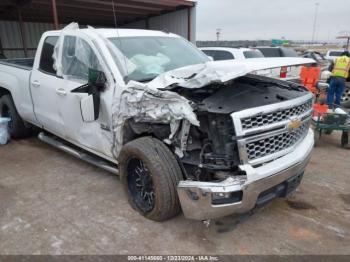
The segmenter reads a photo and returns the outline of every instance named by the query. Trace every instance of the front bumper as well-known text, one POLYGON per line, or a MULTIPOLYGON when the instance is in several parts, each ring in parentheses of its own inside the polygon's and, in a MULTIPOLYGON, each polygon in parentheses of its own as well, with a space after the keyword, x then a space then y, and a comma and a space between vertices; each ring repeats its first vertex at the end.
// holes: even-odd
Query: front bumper
POLYGON ((183 212, 186 218, 201 220, 216 218, 235 213, 244 213, 254 208, 260 194, 265 191, 278 185, 296 175, 299 175, 303 173, 309 161, 314 143, 313 131, 310 129, 307 135, 292 152, 273 161, 259 167, 255 168, 250 165, 242 165, 238 167, 247 174, 243 176, 230 177, 223 181, 219 182, 180 181, 177 189, 183 212), (218 195, 236 194, 241 196, 238 202, 223 204, 213 204, 213 195, 218 195))

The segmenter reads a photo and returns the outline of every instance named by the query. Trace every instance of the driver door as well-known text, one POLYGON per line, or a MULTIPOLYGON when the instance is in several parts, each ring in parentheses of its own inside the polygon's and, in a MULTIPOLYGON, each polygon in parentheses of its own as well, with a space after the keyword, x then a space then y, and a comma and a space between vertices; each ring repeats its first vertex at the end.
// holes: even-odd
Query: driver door
MULTIPOLYGON (((91 151, 97 152, 112 158, 111 149, 112 132, 101 127, 109 126, 107 105, 102 101, 106 101, 102 98, 99 109, 100 113, 98 119, 87 122, 83 120, 81 104, 81 101, 90 95, 86 93, 71 92, 83 85, 88 83, 89 68, 102 71, 101 67, 93 50, 86 41, 75 36, 65 36, 63 44, 62 55, 62 66, 65 83, 63 92, 59 99, 59 112, 64 124, 65 132, 65 138, 69 141, 91 151)), ((101 97, 107 96, 101 93, 101 97)))

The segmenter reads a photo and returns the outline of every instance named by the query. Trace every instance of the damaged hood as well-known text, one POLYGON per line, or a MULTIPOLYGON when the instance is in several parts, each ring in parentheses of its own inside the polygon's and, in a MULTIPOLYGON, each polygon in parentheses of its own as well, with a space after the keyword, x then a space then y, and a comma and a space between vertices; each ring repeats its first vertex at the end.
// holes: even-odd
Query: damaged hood
POLYGON ((284 66, 295 66, 315 63, 314 59, 304 58, 287 58, 280 57, 276 58, 255 58, 243 60, 210 61, 202 64, 192 65, 169 71, 160 75, 148 83, 147 86, 152 89, 166 89, 172 86, 180 86, 184 88, 200 88, 213 83, 223 83, 256 71, 281 67, 284 66))

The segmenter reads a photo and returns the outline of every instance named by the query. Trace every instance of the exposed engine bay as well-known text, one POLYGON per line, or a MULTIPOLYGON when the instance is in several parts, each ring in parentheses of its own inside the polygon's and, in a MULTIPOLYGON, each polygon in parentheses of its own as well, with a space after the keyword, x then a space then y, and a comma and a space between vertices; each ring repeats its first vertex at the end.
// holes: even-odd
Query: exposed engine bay
MULTIPOLYGON (((246 75, 225 83, 215 84, 211 84, 201 88, 195 89, 189 89, 178 86, 165 88, 168 91, 172 91, 177 93, 189 100, 200 123, 199 127, 192 125, 187 121, 182 121, 177 135, 173 140, 170 146, 183 149, 183 154, 178 157, 184 173, 189 180, 208 181, 225 179, 228 172, 239 175, 241 171, 237 169, 240 162, 238 155, 238 150, 236 141, 239 137, 236 136, 232 119, 230 115, 231 113, 255 107, 259 107, 285 101, 303 96, 307 91, 304 87, 295 83, 275 80, 261 76, 253 75, 246 75)), ((124 142, 146 134, 154 136, 166 142, 171 132, 170 128, 168 124, 154 124, 129 120, 124 131, 124 142)))

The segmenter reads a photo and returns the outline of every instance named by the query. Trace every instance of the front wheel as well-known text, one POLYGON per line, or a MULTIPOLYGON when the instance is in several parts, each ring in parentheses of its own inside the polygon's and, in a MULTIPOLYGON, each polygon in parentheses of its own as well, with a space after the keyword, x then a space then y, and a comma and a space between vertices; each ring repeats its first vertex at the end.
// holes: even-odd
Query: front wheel
POLYGON ((121 180, 128 197, 131 206, 141 214, 147 218, 156 221, 163 221, 171 218, 178 214, 181 210, 177 192, 177 186, 182 177, 182 171, 174 155, 165 144, 157 139, 149 137, 143 137, 127 143, 122 149, 118 158, 121 180))

